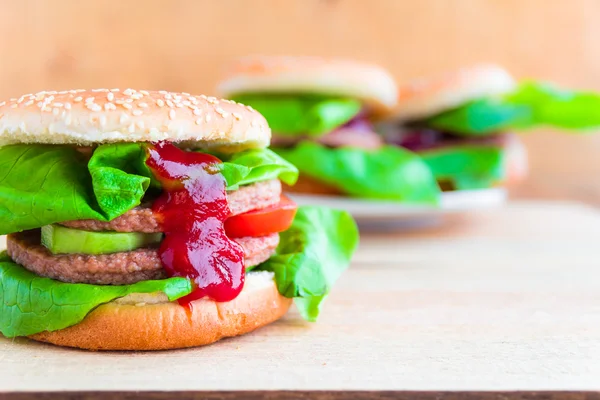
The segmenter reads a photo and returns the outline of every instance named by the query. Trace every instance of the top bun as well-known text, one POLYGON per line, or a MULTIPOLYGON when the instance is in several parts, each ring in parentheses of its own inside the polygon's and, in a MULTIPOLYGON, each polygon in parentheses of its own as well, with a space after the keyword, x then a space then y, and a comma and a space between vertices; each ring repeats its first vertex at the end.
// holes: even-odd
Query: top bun
POLYGON ((514 80, 506 70, 498 66, 490 64, 481 64, 440 75, 414 81, 400 88, 398 94, 398 103, 394 112, 390 115, 390 119, 401 121, 422 119, 459 106, 467 102, 487 96, 502 94, 513 90, 516 84, 514 80))
POLYGON ((260 114, 251 108, 228 100, 221 100, 211 97, 161 91, 104 89, 42 92, 24 95, 19 98, 0 103, 0 145, 23 143, 90 145, 103 143, 168 141, 194 148, 213 148, 229 151, 268 146, 271 134, 268 124, 260 114))
POLYGON ((392 76, 382 68, 375 65, 346 60, 309 57, 254 56, 240 59, 232 65, 227 77, 221 82, 217 89, 220 95, 227 97, 241 94, 254 93, 312 93, 339 96, 348 96, 358 98, 367 104, 376 113, 388 111, 396 104, 397 88, 392 76))

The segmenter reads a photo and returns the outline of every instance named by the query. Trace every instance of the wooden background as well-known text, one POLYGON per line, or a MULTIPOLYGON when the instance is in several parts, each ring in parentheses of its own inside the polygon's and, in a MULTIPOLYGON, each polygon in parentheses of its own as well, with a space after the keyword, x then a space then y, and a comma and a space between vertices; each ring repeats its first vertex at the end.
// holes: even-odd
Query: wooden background
MULTIPOLYGON (((389 68, 399 81, 479 61, 491 61, 503 64, 517 76, 551 80, 567 86, 600 90, 600 0, 219 0, 0 0, 0 99, 43 89, 63 89, 77 87, 111 87, 160 88, 210 94, 223 66, 230 58, 251 53, 327 55, 350 57, 379 63, 389 68)), ((525 140, 531 151, 532 176, 528 183, 516 191, 516 195, 576 198, 600 203, 600 164, 596 155, 600 150, 600 136, 573 137, 544 131, 528 134, 525 140)))

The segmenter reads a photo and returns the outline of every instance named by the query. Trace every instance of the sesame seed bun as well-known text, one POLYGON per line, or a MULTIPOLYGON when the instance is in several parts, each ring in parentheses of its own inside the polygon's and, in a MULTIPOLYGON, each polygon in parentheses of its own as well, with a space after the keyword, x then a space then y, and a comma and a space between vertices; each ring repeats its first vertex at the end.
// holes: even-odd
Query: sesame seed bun
POLYGON ((456 107, 470 101, 484 97, 506 93, 514 89, 515 81, 507 71, 498 66, 490 64, 481 64, 432 77, 417 80, 399 88, 398 95, 398 103, 393 113, 389 115, 389 120, 405 121, 422 119, 456 107))
POLYGON ((217 91, 224 97, 231 97, 236 95, 252 93, 311 93, 352 97, 360 99, 376 113, 389 111, 396 103, 397 89, 394 79, 388 72, 379 66, 347 60, 317 58, 319 57, 297 57, 255 56, 240 59, 230 66, 227 76, 219 85, 217 91))
POLYGON ((52 332, 43 332, 30 337, 35 340, 63 346, 94 350, 157 350, 183 348, 210 344, 223 338, 245 334, 278 319, 284 315, 291 304, 291 300, 280 295, 273 280, 273 272, 248 272, 244 289, 237 298, 229 302, 218 303, 208 300, 197 300, 191 303, 191 312, 175 302, 169 302, 164 294, 135 294, 100 306, 93 311, 80 323, 68 328, 52 332))
POLYGON ((193 96, 187 93, 174 93, 163 91, 96 89, 92 90, 75 90, 56 92, 46 92, 24 95, 19 98, 0 103, 0 145, 28 143, 89 145, 118 142, 147 142, 163 140, 180 143, 185 146, 201 148, 238 149, 265 147, 269 144, 271 134, 267 123, 261 115, 251 108, 237 103, 205 96, 193 96))

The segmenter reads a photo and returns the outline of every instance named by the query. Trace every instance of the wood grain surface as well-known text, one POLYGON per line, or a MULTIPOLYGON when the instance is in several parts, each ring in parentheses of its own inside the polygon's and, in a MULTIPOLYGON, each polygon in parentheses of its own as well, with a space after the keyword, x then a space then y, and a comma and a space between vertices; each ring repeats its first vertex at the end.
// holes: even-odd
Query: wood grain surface
POLYGON ((600 390, 600 271, 597 260, 600 212, 595 208, 575 203, 515 202, 501 210, 471 214, 444 226, 411 233, 365 234, 352 265, 333 290, 318 324, 304 323, 295 311, 271 326, 242 337, 225 340, 205 348, 165 352, 117 353, 94 353, 58 348, 21 339, 0 339, 0 387, 4 391, 132 391, 313 390, 422 390, 429 391, 600 390))

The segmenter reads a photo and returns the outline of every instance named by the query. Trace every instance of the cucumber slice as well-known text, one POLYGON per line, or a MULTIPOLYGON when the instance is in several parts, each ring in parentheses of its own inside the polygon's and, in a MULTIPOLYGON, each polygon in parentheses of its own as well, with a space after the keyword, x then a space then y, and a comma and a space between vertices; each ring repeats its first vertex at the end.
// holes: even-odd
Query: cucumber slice
POLYGON ((95 232, 69 228, 58 225, 48 225, 41 228, 41 242, 52 254, 105 254, 128 251, 161 243, 162 237, 162 233, 139 233, 135 232, 127 233, 109 231, 95 232))

